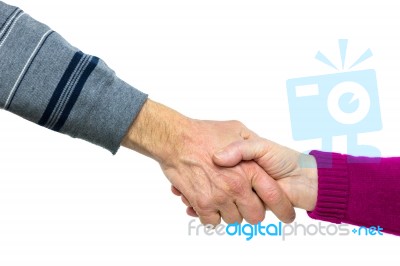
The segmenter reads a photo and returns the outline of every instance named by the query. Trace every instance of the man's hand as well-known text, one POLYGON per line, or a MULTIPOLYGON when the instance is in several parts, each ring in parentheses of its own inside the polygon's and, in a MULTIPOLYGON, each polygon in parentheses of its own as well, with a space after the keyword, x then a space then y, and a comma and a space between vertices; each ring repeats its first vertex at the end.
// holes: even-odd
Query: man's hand
POLYGON ((257 138, 259 139, 244 140, 238 141, 229 145, 214 155, 213 160, 216 164, 226 167, 232 167, 243 161, 253 160, 264 169, 269 176, 277 180, 282 189, 286 193, 294 207, 298 207, 310 211, 315 208, 317 198, 318 180, 317 166, 314 156, 303 154, 265 139, 257 138))
POLYGON ((164 106, 148 100, 126 136, 122 144, 127 147, 142 153, 158 161, 164 173, 175 188, 174 192, 182 196, 183 201, 188 207, 188 213, 192 215, 198 215, 202 223, 216 225, 220 223, 221 218, 228 223, 241 222, 243 218, 250 223, 256 223, 264 219, 266 206, 270 209, 284 222, 291 222, 296 214, 289 200, 274 180, 266 174, 264 170, 253 161, 244 162, 228 168, 216 166, 212 160, 213 154, 230 143, 241 140, 250 140, 258 138, 256 134, 247 129, 244 125, 237 121, 223 122, 203 121, 190 119, 164 106))

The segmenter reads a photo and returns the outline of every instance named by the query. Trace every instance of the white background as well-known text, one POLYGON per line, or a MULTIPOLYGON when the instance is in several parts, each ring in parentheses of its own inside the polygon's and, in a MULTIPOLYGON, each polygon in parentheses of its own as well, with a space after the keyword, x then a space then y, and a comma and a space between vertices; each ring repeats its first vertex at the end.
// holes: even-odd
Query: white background
MULTIPOLYGON (((398 114, 400 110, 400 19, 397 1, 260 1, 213 0, 191 1, 134 0, 90 1, 8 0, 10 4, 19 6, 35 18, 46 23, 83 51, 101 57, 125 80, 151 97, 193 118, 222 120, 237 119, 262 136, 300 150, 318 148, 318 141, 296 142, 292 140, 285 84, 288 78, 335 73, 335 71, 315 60, 316 51, 321 50, 337 65, 340 61, 337 38, 349 38, 348 60, 353 61, 369 47, 375 55, 355 69, 375 68, 377 75, 383 123, 383 131, 362 135, 362 141, 379 147, 385 156, 400 155, 398 114)), ((303 260, 312 265, 333 264, 346 261, 379 263, 398 260, 398 237, 387 235, 380 237, 293 237, 285 241, 269 237, 258 237, 248 242, 239 237, 203 237, 188 236, 188 221, 183 204, 169 192, 170 185, 156 163, 145 157, 122 148, 115 157, 97 146, 49 131, 6 112, 0 112, 1 129, 0 134, 0 265, 72 265, 128 265, 156 263, 186 265, 242 263, 268 265, 275 262, 287 262, 298 263, 303 260)), ((297 210, 297 222, 312 223, 304 211, 297 210)), ((277 222, 268 212, 266 223, 277 222)), ((345 153, 339 141, 334 148, 345 153)))

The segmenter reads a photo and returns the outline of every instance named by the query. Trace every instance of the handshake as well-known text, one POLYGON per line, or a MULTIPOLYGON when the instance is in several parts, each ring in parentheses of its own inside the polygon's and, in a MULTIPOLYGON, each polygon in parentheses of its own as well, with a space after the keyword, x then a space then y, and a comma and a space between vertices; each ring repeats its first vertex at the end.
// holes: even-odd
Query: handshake
POLYGON ((314 156, 303 154, 260 137, 237 121, 222 122, 193 120, 163 105, 148 100, 145 104, 123 141, 123 145, 150 157, 158 161, 164 173, 172 184, 172 191, 175 195, 180 196, 183 202, 187 207, 187 215, 199 217, 202 223, 216 225, 220 223, 222 218, 226 223, 242 222, 243 219, 252 224, 256 224, 264 219, 266 210, 271 210, 282 222, 289 223, 295 219, 294 206, 310 211, 315 208, 317 197, 318 177, 316 163, 314 156))

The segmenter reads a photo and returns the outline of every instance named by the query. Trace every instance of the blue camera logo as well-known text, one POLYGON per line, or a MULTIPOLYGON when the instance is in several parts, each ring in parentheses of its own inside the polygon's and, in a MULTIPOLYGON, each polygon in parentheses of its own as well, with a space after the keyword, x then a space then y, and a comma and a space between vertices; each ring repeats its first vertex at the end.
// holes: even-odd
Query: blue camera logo
MULTIPOLYGON (((377 157, 381 155, 377 148, 371 146, 361 145, 357 144, 357 134, 381 130, 382 125, 379 102, 376 74, 372 68, 367 70, 350 71, 324 75, 298 78, 287 80, 287 89, 293 138, 296 140, 307 140, 311 139, 322 138, 322 150, 328 151, 332 151, 332 137, 343 135, 347 136, 347 153, 355 155, 359 155, 377 157)), ((347 47, 347 40, 339 40, 339 45, 342 61, 342 70, 345 66, 345 58, 347 47)), ((358 58, 349 68, 350 69, 372 56, 372 51, 369 49, 358 58)), ((334 65, 319 51, 316 56, 316 59, 336 69, 339 69, 334 65)))

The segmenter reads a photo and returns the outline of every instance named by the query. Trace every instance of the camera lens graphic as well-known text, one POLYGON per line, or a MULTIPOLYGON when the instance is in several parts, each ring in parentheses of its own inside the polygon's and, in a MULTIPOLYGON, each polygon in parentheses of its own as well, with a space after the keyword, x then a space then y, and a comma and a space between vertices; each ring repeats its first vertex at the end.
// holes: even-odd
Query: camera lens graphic
POLYGON ((363 120, 367 116, 370 109, 370 98, 368 93, 364 87, 359 84, 355 82, 346 81, 338 84, 329 92, 327 103, 329 112, 332 117, 338 122, 342 124, 355 124, 363 120))

